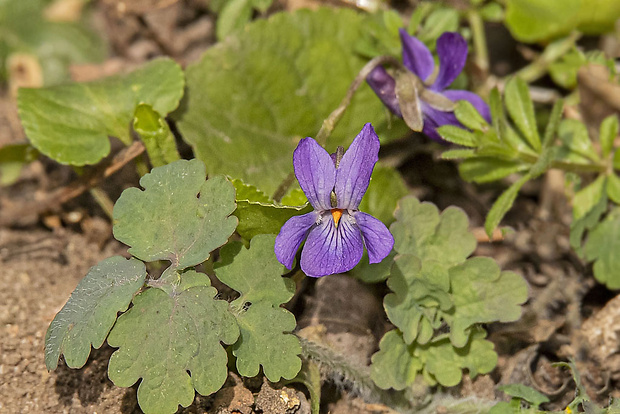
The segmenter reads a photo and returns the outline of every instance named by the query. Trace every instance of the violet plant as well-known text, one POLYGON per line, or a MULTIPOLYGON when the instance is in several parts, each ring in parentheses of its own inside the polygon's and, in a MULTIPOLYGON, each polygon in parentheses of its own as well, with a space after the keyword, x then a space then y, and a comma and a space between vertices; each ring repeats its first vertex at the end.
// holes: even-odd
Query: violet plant
MULTIPOLYGON (((464 158, 459 168, 465 179, 482 183, 522 172, 523 178, 511 186, 488 215, 487 231, 497 226, 523 184, 554 166, 579 171, 596 171, 600 177, 577 193, 575 232, 591 231, 585 249, 607 276, 616 261, 602 246, 618 223, 618 213, 611 213, 600 223, 609 199, 618 202, 617 154, 613 142, 618 126, 612 117, 601 128, 601 150, 597 153, 582 124, 560 119, 559 103, 541 139, 527 85, 516 78, 505 84, 505 103, 511 122, 506 119, 498 90, 489 95, 490 108, 473 92, 447 89, 464 68, 468 43, 455 31, 435 36, 439 65, 436 78, 432 54, 421 40, 400 30, 404 67, 391 73, 360 56, 354 47, 374 18, 347 10, 324 10, 277 14, 232 34, 229 41, 211 49, 184 71, 168 58, 151 62, 132 74, 86 83, 20 91, 20 116, 33 147, 58 162, 78 166, 95 164, 110 153, 109 135, 130 146, 136 132, 154 168, 140 180, 141 189, 126 189, 114 206, 114 236, 129 247, 129 259, 118 256, 104 260, 91 269, 51 324, 46 337, 45 358, 49 369, 56 368, 62 355, 68 367, 81 368, 92 350, 107 343, 115 349, 107 373, 116 386, 130 387, 139 381, 138 402, 145 413, 173 412, 192 403, 196 392, 206 396, 220 389, 230 368, 246 378, 262 374, 270 381, 304 381, 314 364, 330 367, 348 379, 354 388, 373 384, 367 399, 385 402, 395 394, 407 403, 402 411, 419 412, 421 403, 409 394, 420 377, 429 386, 457 386, 466 370, 471 376, 492 371, 498 358, 482 324, 517 320, 528 294, 522 276, 502 269, 490 258, 472 257, 477 245, 464 212, 455 206, 442 210, 409 194, 397 170, 378 161, 379 145, 403 134, 407 126, 397 119, 391 127, 383 112, 383 104, 427 136, 467 147, 445 151, 444 158, 464 158), (373 283, 385 283, 390 291, 383 299, 385 315, 395 327, 384 336, 369 368, 356 371, 318 344, 297 338, 295 316, 282 306, 293 297, 304 275, 317 277, 348 272, 373 283), (168 122, 175 121, 179 136, 192 147, 196 160, 181 160, 168 122), (225 285, 236 293, 236 299, 228 301, 213 285, 225 285), (160 277, 150 269, 159 261, 168 264, 160 277), (368 88, 356 88, 366 78, 381 100, 368 88), (293 264, 302 244, 299 269, 293 264), (369 263, 359 263, 365 247, 369 263)), ((431 400, 441 393, 435 387, 424 390, 431 400)), ((315 385, 312 396, 315 413, 320 399, 315 385)), ((458 12, 441 7, 446 15, 458 12)))

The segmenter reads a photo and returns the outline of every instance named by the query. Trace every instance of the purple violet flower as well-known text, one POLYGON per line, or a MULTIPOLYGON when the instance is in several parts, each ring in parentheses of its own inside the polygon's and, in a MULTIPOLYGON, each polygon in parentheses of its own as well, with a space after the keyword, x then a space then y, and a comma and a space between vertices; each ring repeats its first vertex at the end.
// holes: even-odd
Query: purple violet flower
POLYGON ((390 232, 382 222, 368 214, 358 211, 358 207, 367 189, 374 166, 377 161, 380 144, 377 136, 371 124, 367 123, 356 137, 347 151, 340 147, 336 153, 331 155, 312 138, 308 137, 300 141, 293 155, 293 161, 295 174, 314 211, 303 215, 293 217, 284 224, 275 241, 275 254, 280 263, 290 269, 300 245, 306 240, 301 256, 300 267, 308 276, 319 277, 351 270, 362 258, 365 245, 367 249, 370 263, 378 263, 386 257, 392 249, 394 240, 390 232))
MULTIPOLYGON (((464 90, 447 90, 465 66, 468 51, 467 42, 459 33, 451 32, 445 32, 437 39, 437 52, 439 59, 439 70, 435 79, 431 78, 434 71, 434 59, 428 48, 417 38, 408 34, 404 29, 400 29, 400 36, 402 45, 403 65, 423 82, 429 91, 439 94, 455 102, 459 100, 468 100, 487 121, 491 121, 489 107, 479 96, 472 92, 464 90)), ((397 116, 402 117, 396 94, 396 83, 393 77, 382 67, 378 66, 367 77, 367 82, 386 106, 397 116)), ((424 124, 422 132, 432 139, 437 141, 444 142, 435 129, 444 125, 452 125, 463 127, 452 111, 443 111, 426 102, 421 97, 420 102, 424 124)))

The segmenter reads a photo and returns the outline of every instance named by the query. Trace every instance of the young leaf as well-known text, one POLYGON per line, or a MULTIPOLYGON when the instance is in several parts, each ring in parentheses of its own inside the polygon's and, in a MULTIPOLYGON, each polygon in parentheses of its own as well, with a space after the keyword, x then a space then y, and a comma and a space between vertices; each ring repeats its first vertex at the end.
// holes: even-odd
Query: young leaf
POLYGON ((101 346, 117 318, 117 312, 122 312, 127 309, 135 293, 143 286, 146 276, 146 270, 143 263, 132 258, 128 260, 119 256, 115 256, 106 259, 91 268, 86 276, 80 282, 65 305, 55 317, 47 330, 45 342, 45 362, 48 370, 56 369, 60 355, 63 354, 67 365, 72 368, 80 368, 86 363, 92 346, 97 349, 101 346))
POLYGON ((237 358, 236 364, 240 374, 247 377, 257 376, 261 365, 267 378, 276 383, 280 378, 291 379, 295 377, 301 368, 301 347, 298 338, 290 333, 296 328, 296 322, 294 316, 280 305, 290 300, 295 291, 294 281, 280 277, 285 268, 276 260, 274 249, 275 237, 271 235, 258 235, 251 240, 249 249, 242 248, 239 243, 230 243, 220 250, 222 261, 215 265, 218 279, 242 294, 231 304, 236 310, 235 315, 240 328, 240 339, 233 347, 233 353, 237 358))
POLYGON ((380 165, 376 165, 373 171, 370 183, 358 210, 366 212, 388 225, 394 221, 394 212, 400 199, 408 194, 408 189, 400 173, 394 168, 380 165))
POLYGON ((211 394, 222 386, 227 376, 227 354, 220 343, 233 344, 240 335, 235 319, 228 310, 228 302, 214 299, 218 291, 210 285, 208 276, 190 270, 181 277, 192 281, 186 287, 183 282, 172 296, 157 288, 148 289, 134 298, 133 307, 119 318, 108 338, 108 344, 118 348, 109 359, 108 377, 119 387, 130 387, 142 377, 137 393, 139 405, 145 413, 176 413, 179 404, 187 408, 194 399, 194 389, 203 395, 211 394))
POLYGON ((502 272, 496 262, 492 259, 484 257, 476 257, 468 260, 464 263, 449 269, 452 291, 452 300, 454 304, 454 310, 450 312, 450 340, 455 347, 463 347, 469 339, 471 326, 478 323, 486 323, 495 321, 508 322, 518 320, 521 315, 521 305, 527 300, 528 294, 527 284, 521 276, 513 272, 506 271, 502 272))
POLYGON ((500 159, 490 156, 481 156, 465 159, 459 166, 459 171, 462 177, 467 181, 472 181, 478 183, 485 183, 499 180, 506 177, 511 174, 525 171, 529 169, 530 165, 517 160, 512 160, 500 159))
POLYGON ((522 384, 508 384, 497 387, 497 389, 512 397, 520 399, 526 401, 531 404, 534 408, 538 408, 542 404, 550 401, 547 396, 530 387, 526 386, 522 384))
POLYGON ((608 157, 610 155, 613 148, 614 141, 618 133, 619 127, 618 118, 616 114, 608 116, 604 119, 600 126, 599 139, 601 144, 602 154, 604 158, 608 157))
POLYGON ((495 229, 499 224, 504 216, 512 206, 520 189, 527 181, 531 179, 530 175, 528 174, 522 177, 501 194, 499 198, 494 203, 485 220, 485 231, 490 238, 495 229))
POLYGON ((464 261, 474 250, 476 246, 476 239, 468 230, 468 220, 466 214, 458 208, 450 207, 439 214, 437 207, 430 203, 422 203, 414 197, 408 195, 400 201, 395 213, 396 221, 389 227, 395 239, 394 249, 400 254, 412 254, 423 260, 436 260, 446 265, 458 264, 464 261))
POLYGON ((221 176, 213 177, 206 181, 205 165, 197 160, 180 160, 164 166, 156 168, 141 178, 140 185, 145 189, 131 188, 124 191, 114 207, 114 235, 120 241, 130 246, 129 252, 143 261, 170 260, 174 268, 179 270, 199 264, 208 259, 211 251, 223 245, 234 231, 237 224, 237 217, 229 217, 235 209, 234 189, 231 183, 221 176))
POLYGON ((11 144, 0 147, 0 186, 12 185, 17 180, 22 169, 25 164, 34 160, 38 156, 38 152, 29 144, 11 144))
MULTIPOLYGON (((242 31, 230 36, 226 42, 207 50, 200 61, 187 68, 188 99, 186 111, 176 113, 180 119, 178 126, 184 138, 194 149, 195 155, 207 164, 209 175, 223 173, 257 187, 271 195, 291 170, 291 157, 300 137, 315 136, 325 119, 340 103, 355 76, 367 61, 355 52, 355 45, 370 18, 351 10, 322 8, 316 11, 301 10, 293 13, 278 13, 266 20, 255 20, 242 31)), ((338 145, 347 146, 359 131, 359 119, 371 122, 381 137, 398 136, 405 131, 401 121, 388 131, 383 105, 369 87, 363 86, 356 93, 352 103, 330 137, 327 147, 332 153, 338 145)))
POLYGON ((379 351, 372 356, 371 373, 372 379, 379 388, 384 389, 392 388, 396 390, 402 390, 414 382, 416 376, 423 369, 423 362, 418 358, 412 352, 415 345, 407 345, 404 341, 400 332, 395 329, 386 333, 381 340, 379 346, 379 351))
POLYGON ((294 206, 280 205, 270 200, 270 198, 254 186, 244 184, 241 180, 234 180, 233 183, 237 192, 236 202, 237 207, 233 214, 238 218, 239 222, 237 229, 238 234, 246 240, 250 240, 255 236, 259 234, 278 234, 281 228, 287 220, 296 215, 304 214, 312 211, 312 207, 307 203, 300 206, 294 206))
POLYGON ((153 167, 161 166, 180 159, 180 156, 177 149, 175 139, 165 119, 148 104, 141 103, 136 108, 134 115, 133 125, 134 129, 139 135, 145 146, 150 160, 153 167))
POLYGON ((405 343, 410 344, 414 341, 423 344, 430 340, 434 332, 441 324, 441 314, 437 313, 440 310, 446 312, 453 307, 452 299, 448 293, 450 288, 449 271, 437 261, 429 261, 423 262, 418 258, 412 255, 398 255, 395 261, 387 285, 394 293, 386 295, 384 299, 384 306, 389 319, 401 331, 405 343))
POLYGON ((534 107, 529 94, 529 90, 527 84, 521 78, 514 77, 507 82, 505 88, 505 102, 508 113, 528 142, 532 149, 539 151, 541 147, 540 139, 534 114, 534 107))
POLYGON ((470 129, 478 131, 482 131, 486 130, 489 126, 486 121, 474 107, 469 101, 463 100, 459 100, 454 113, 458 120, 465 126, 470 129))
POLYGON ((437 131, 443 139, 450 142, 454 144, 461 145, 467 147, 474 147, 474 148, 478 146, 478 141, 474 133, 470 132, 463 128, 452 125, 445 125, 438 128, 437 131))
MULTIPOLYGON (((573 119, 564 119, 559 123, 558 134, 560 139, 566 149, 567 150, 584 159, 589 163, 593 161, 599 161, 599 157, 594 148, 588 134, 586 126, 580 121, 573 119)), ((566 158, 571 159, 570 154, 566 158)))
POLYGON ((35 147, 42 153, 60 163, 79 166, 97 163, 111 151, 108 136, 115 136, 126 144, 132 141, 129 126, 138 103, 145 103, 164 116, 177 107, 183 94, 184 84, 183 73, 179 65, 169 59, 158 59, 148 63, 140 69, 126 76, 117 76, 82 84, 73 84, 37 89, 19 89, 18 102, 19 114, 27 136, 35 147))
POLYGON ((593 269, 595 278, 600 282, 604 284, 610 289, 620 289, 620 275, 617 270, 620 266, 620 257, 618 253, 620 250, 620 208, 615 207, 604 220, 596 225, 589 233, 584 248, 586 259, 590 261, 594 261, 593 269))
POLYGON ((595 181, 575 193, 573 200, 573 219, 578 220, 583 217, 598 204, 599 200, 605 196, 606 178, 604 175, 600 175, 595 181))

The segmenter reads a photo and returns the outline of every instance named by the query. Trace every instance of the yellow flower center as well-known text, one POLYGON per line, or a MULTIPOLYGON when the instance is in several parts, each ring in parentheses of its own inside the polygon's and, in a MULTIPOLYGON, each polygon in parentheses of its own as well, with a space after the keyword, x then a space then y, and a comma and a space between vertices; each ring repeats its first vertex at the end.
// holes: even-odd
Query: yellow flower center
POLYGON ((341 209, 340 209, 335 208, 331 209, 331 212, 334 222, 337 228, 340 219, 343 213, 343 210, 341 209))

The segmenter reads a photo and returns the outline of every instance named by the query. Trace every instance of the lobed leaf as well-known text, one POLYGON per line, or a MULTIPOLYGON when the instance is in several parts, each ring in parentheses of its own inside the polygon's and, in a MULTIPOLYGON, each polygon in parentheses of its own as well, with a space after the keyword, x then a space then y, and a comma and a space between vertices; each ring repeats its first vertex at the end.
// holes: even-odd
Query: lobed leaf
POLYGON ((291 299, 295 291, 295 283, 290 279, 280 277, 285 269, 277 260, 274 253, 275 235, 258 235, 251 240, 249 249, 244 249, 240 243, 230 243, 221 249, 221 261, 216 264, 215 269, 218 279, 241 294, 232 304, 236 310, 235 314, 240 330, 240 339, 233 347, 233 353, 237 358, 237 369, 241 375, 249 377, 257 376, 261 365, 268 380, 275 382, 281 378, 293 379, 301 368, 301 346, 297 337, 289 333, 295 329, 296 323, 294 316, 280 305, 291 299))
POLYGON ((108 377, 119 387, 130 387, 142 378, 137 395, 140 406, 145 413, 175 413, 180 405, 187 408, 194 400, 194 389, 205 396, 218 390, 226 380, 228 356, 220 342, 232 345, 239 336, 239 329, 234 317, 228 310, 228 302, 213 299, 218 294, 216 289, 210 286, 209 277, 189 270, 182 277, 180 288, 171 295, 153 287, 135 297, 132 308, 118 319, 108 338, 108 344, 118 348, 109 359, 108 377))
MULTIPOLYGON (((198 62, 187 68, 188 99, 185 112, 177 112, 179 120, 178 127, 185 140, 192 146, 197 157, 206 163, 209 175, 221 173, 240 179, 271 195, 290 172, 292 153, 300 138, 315 135, 325 119, 340 103, 353 79, 367 61, 355 52, 355 45, 370 18, 351 10, 322 8, 316 11, 300 10, 293 13, 279 13, 265 20, 257 20, 222 43, 209 49, 198 62)), ((372 123, 382 139, 392 136, 401 136, 405 129, 401 120, 388 131, 382 103, 367 86, 363 85, 357 92, 350 106, 329 139, 327 149, 333 152, 338 145, 347 146, 360 131, 359 119, 372 123)))
POLYGON ((476 257, 468 260, 464 263, 449 269, 450 278, 454 308, 450 313, 450 340, 455 347, 463 347, 469 339, 472 326, 477 323, 500 322, 511 322, 519 319, 521 315, 521 305, 528 299, 528 289, 525 280, 519 275, 513 272, 506 271, 502 272, 497 264, 493 259, 484 257, 476 257))
POLYGON ((125 311, 137 291, 143 286, 146 276, 146 270, 144 264, 137 260, 116 256, 105 259, 91 268, 87 274, 80 282, 67 302, 54 318, 47 331, 45 341, 45 362, 48 370, 56 369, 60 355, 63 354, 67 365, 72 368, 81 368, 86 362, 91 350, 91 344, 96 350, 101 346, 117 318, 117 313, 125 311))
POLYGON ((396 221, 389 228, 395 239, 394 249, 400 254, 411 254, 416 256, 421 260, 436 260, 446 265, 451 265, 463 262, 474 250, 476 246, 476 239, 468 230, 468 220, 466 215, 461 209, 454 207, 449 207, 440 214, 434 205, 426 202, 422 203, 416 198, 412 196, 408 196, 401 199, 395 212, 396 221))
POLYGON ((134 129, 144 143, 147 152, 152 166, 155 167, 162 166, 180 159, 176 144, 175 138, 166 120, 149 105, 141 103, 137 106, 134 114, 133 125, 134 129))
POLYGON ((173 267, 179 270, 202 263, 209 258, 210 252, 226 243, 234 231, 237 224, 237 217, 229 217, 235 209, 234 189, 231 183, 221 176, 213 177, 206 181, 205 165, 199 160, 180 160, 155 169, 141 178, 140 183, 144 190, 133 188, 125 190, 121 195, 114 208, 114 235, 120 241, 130 246, 129 252, 144 261, 168 260, 172 262, 173 267))
POLYGON ((167 114, 178 106, 184 90, 184 77, 180 66, 169 58, 153 60, 134 72, 125 76, 117 76, 88 83, 72 84, 36 89, 23 88, 19 90, 18 101, 19 115, 26 133, 34 147, 42 153, 60 163, 79 166, 97 163, 111 151, 108 136, 117 137, 126 144, 132 141, 129 128, 137 105, 141 103, 147 103, 160 114, 167 114))

